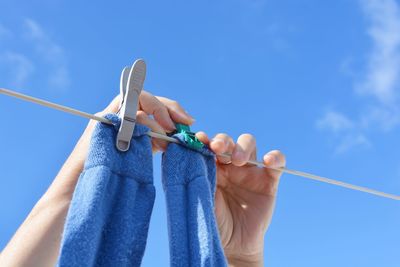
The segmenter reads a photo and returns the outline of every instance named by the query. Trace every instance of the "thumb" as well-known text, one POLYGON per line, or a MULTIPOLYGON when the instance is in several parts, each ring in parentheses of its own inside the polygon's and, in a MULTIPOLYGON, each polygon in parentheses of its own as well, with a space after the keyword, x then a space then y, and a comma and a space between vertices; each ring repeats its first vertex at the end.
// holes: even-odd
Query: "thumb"
POLYGON ((121 101, 121 95, 117 95, 103 111, 99 113, 105 114, 110 113, 116 113, 118 111, 121 101))

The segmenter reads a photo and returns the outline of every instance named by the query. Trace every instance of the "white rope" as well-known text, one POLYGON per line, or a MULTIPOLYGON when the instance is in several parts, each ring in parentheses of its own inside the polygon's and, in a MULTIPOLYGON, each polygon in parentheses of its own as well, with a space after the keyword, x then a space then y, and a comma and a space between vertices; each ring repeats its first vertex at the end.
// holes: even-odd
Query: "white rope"
MULTIPOLYGON (((383 192, 365 187, 359 186, 328 178, 312 174, 294 170, 291 170, 284 167, 280 168, 274 168, 266 165, 262 162, 253 160, 250 160, 246 163, 253 165, 274 170, 279 171, 297 176, 299 176, 313 180, 322 182, 346 188, 371 194, 382 197, 396 200, 400 200, 400 196, 383 192)), ((112 125, 113 123, 108 119, 65 106, 57 104, 37 98, 33 97, 10 90, 2 88, 0 88, 0 93, 9 96, 21 99, 30 102, 34 103, 65 112, 86 118, 96 120, 108 124, 112 125)), ((160 134, 155 132, 149 131, 147 134, 151 137, 161 139, 166 141, 176 143, 180 143, 176 139, 163 134, 160 134)), ((227 153, 217 155, 228 158, 231 158, 231 154, 227 153)))
POLYGON ((80 110, 75 109, 61 105, 57 104, 37 98, 33 97, 10 90, 2 88, 0 88, 0 93, 13 97, 15 97, 23 100, 41 105, 68 113, 79 116, 99 121, 108 124, 112 124, 112 122, 102 117, 96 116, 92 114, 80 111, 80 110))

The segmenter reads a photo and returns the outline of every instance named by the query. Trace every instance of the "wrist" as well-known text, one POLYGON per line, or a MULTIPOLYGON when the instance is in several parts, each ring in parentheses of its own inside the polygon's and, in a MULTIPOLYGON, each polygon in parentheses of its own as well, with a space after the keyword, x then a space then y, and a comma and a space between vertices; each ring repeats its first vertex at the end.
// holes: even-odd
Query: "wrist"
POLYGON ((242 267, 260 267, 264 266, 263 263, 263 258, 261 257, 250 258, 232 257, 227 256, 227 258, 228 266, 233 267, 241 266, 242 267))
POLYGON ((226 258, 228 263, 228 265, 234 267, 234 266, 253 267, 259 267, 264 266, 263 262, 263 252, 257 253, 250 255, 242 255, 239 253, 234 253, 231 251, 229 252, 225 251, 226 258))

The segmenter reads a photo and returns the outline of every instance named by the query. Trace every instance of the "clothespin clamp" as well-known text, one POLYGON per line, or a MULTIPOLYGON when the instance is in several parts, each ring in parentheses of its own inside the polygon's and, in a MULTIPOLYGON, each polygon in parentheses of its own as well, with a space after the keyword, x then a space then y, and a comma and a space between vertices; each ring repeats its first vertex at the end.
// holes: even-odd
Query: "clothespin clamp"
POLYGON ((138 110, 139 104, 139 97, 143 88, 143 86, 146 74, 146 65, 143 59, 137 59, 131 67, 127 67, 122 71, 120 83, 120 90, 122 98, 119 111, 119 116, 121 120, 120 128, 119 129, 116 140, 116 146, 118 150, 124 152, 129 149, 131 140, 136 122, 136 114, 138 110))
POLYGON ((203 143, 196 137, 194 132, 191 132, 190 127, 186 125, 177 123, 176 125, 175 123, 176 131, 173 133, 178 133, 182 134, 184 141, 188 147, 195 149, 200 149, 204 147, 204 143, 203 143))
POLYGON ((126 66, 123 70, 121 74, 120 81, 120 95, 122 99, 121 100, 120 105, 118 110, 118 114, 120 112, 122 107, 124 103, 124 100, 126 92, 127 84, 129 76, 129 75, 131 68, 130 66, 126 66))

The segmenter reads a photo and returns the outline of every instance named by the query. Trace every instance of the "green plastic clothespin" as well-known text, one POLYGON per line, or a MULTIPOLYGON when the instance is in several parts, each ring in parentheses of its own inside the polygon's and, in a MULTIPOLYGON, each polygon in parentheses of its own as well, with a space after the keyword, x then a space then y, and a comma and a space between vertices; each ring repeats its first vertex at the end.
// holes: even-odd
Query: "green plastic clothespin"
POLYGON ((176 133, 181 133, 183 136, 184 140, 188 147, 195 149, 200 149, 204 147, 204 143, 203 143, 194 135, 196 134, 190 131, 190 127, 186 125, 177 123, 176 125, 175 123, 176 129, 176 133))

